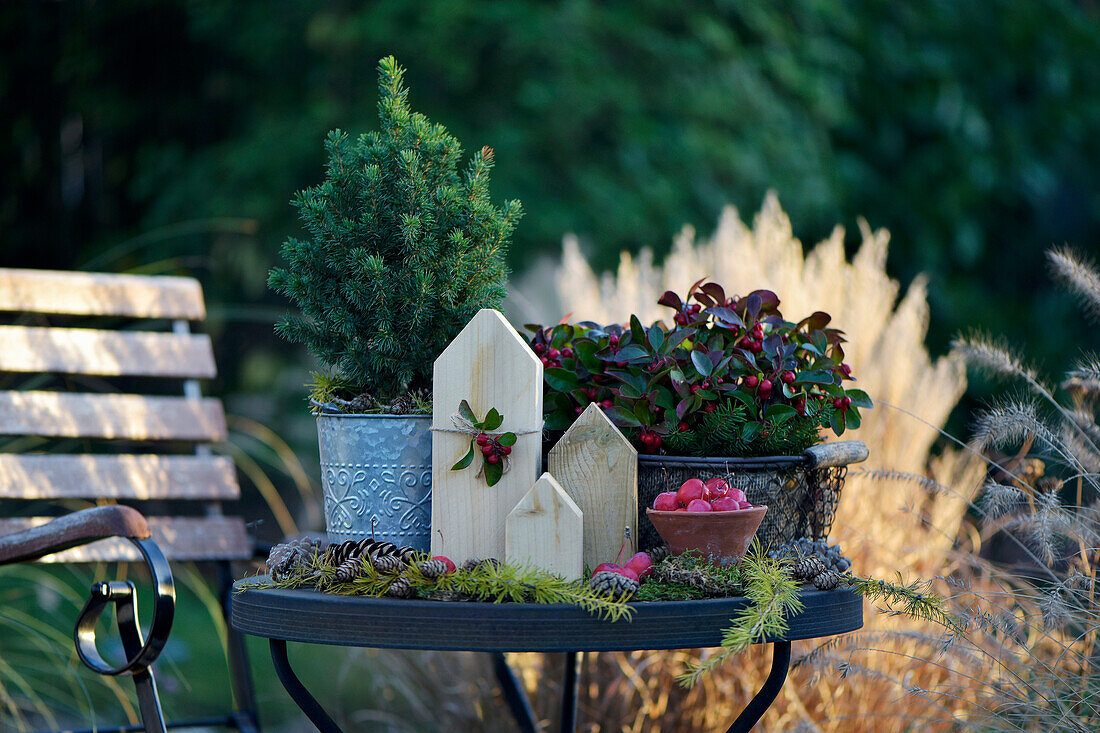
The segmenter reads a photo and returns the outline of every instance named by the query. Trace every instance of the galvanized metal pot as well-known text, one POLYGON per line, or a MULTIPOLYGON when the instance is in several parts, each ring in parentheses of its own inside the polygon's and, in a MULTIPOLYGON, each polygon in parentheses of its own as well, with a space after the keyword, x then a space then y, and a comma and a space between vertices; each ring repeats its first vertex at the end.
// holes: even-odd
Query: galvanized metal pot
POLYGON ((431 490, 432 478, 432 440, 430 415, 366 415, 318 414, 317 420, 326 523, 329 540, 334 543, 371 537, 428 552, 430 548, 431 490))

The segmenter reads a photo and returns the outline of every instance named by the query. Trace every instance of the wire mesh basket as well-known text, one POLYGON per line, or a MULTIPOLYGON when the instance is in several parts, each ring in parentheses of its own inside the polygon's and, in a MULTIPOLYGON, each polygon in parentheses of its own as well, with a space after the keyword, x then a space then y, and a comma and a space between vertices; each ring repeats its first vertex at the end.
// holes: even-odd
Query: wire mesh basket
POLYGON ((724 478, 731 487, 741 489, 753 505, 768 505, 768 511, 756 535, 765 550, 800 538, 823 539, 827 537, 833 523, 849 464, 866 460, 868 453, 866 446, 857 440, 816 445, 800 455, 757 458, 699 458, 642 455, 638 458, 639 547, 644 550, 661 544, 661 539, 644 513, 660 492, 676 490, 687 479, 698 478, 704 481, 716 477, 724 478))

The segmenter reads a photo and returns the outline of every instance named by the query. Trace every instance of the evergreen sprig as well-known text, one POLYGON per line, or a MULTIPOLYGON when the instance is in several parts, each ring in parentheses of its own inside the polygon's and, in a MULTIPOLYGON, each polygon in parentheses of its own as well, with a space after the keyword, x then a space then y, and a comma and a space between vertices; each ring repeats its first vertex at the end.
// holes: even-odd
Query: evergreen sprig
POLYGON ((754 642, 762 641, 768 637, 782 637, 788 629, 787 617, 800 612, 804 606, 799 596, 799 583, 790 577, 781 561, 763 556, 759 551, 759 546, 755 545, 754 550, 742 560, 741 574, 745 595, 751 602, 734 617, 732 626, 724 632, 721 651, 695 665, 677 679, 681 685, 687 687, 692 685, 711 670, 725 662, 731 656, 743 652, 754 642))
POLYGON ((900 615, 929 621, 944 627, 951 632, 962 633, 964 629, 962 622, 943 608, 943 598, 930 590, 930 583, 923 581, 916 581, 906 584, 898 572, 897 583, 852 575, 845 575, 846 586, 870 601, 882 603, 886 612, 892 615, 900 615))
POLYGON ((324 142, 328 160, 324 182, 299 192, 293 201, 309 239, 289 238, 281 250, 287 266, 270 271, 269 286, 296 302, 302 312, 279 321, 275 330, 286 339, 302 343, 338 378, 327 383, 345 386, 349 399, 364 393, 383 403, 416 389, 430 389, 433 363, 445 347, 479 309, 499 307, 505 294, 505 251, 522 211, 519 201, 508 201, 499 209, 490 202, 489 185, 494 153, 487 146, 473 156, 463 173, 458 172, 463 148, 443 127, 410 110, 402 69, 391 55, 379 62, 379 130, 353 139, 340 130, 331 131, 324 142))
MULTIPOLYGON (((472 568, 463 568, 437 578, 430 577, 421 572, 418 562, 412 562, 399 575, 408 581, 417 597, 429 599, 460 599, 494 603, 526 603, 575 605, 603 619, 616 621, 630 618, 633 610, 628 604, 592 589, 584 582, 567 580, 560 576, 531 567, 506 563, 481 563, 472 568)), ((360 558, 360 576, 347 583, 336 581, 336 566, 322 553, 316 553, 309 560, 298 565, 284 578, 260 580, 248 587, 284 589, 312 588, 324 592, 341 595, 379 597, 384 596, 397 576, 378 572, 367 558, 360 558)))

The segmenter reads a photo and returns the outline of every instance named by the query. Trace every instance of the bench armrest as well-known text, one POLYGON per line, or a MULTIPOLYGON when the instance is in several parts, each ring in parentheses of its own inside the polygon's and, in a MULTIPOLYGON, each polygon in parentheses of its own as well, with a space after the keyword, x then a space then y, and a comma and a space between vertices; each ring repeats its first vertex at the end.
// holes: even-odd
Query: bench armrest
POLYGON ((110 537, 122 537, 132 539, 147 539, 152 535, 145 519, 137 510, 125 506, 113 505, 82 510, 53 520, 43 525, 0 537, 0 565, 29 561, 70 548, 110 537))

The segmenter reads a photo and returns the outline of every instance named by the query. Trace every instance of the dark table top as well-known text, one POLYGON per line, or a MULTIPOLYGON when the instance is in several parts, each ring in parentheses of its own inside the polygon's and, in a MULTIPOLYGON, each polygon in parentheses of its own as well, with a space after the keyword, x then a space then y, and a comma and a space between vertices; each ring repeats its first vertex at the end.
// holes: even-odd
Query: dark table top
MULTIPOLYGON (((566 651, 619 651, 719 647, 724 630, 731 625, 731 619, 749 603, 744 597, 688 601, 635 603, 631 620, 605 621, 573 605, 525 604, 414 600, 344 596, 308 590, 251 589, 263 577, 235 582, 231 606, 231 626, 244 633, 268 638, 317 644, 403 649, 557 652, 566 651)), ((849 590, 819 591, 808 586, 801 592, 804 610, 788 620, 789 630, 782 640, 808 639, 848 632, 863 627, 862 598, 849 590)))

